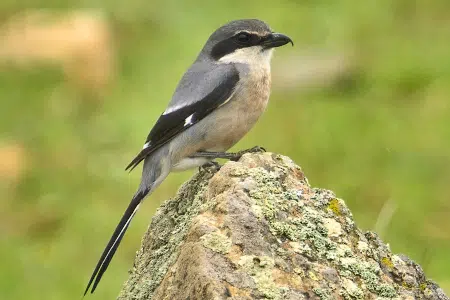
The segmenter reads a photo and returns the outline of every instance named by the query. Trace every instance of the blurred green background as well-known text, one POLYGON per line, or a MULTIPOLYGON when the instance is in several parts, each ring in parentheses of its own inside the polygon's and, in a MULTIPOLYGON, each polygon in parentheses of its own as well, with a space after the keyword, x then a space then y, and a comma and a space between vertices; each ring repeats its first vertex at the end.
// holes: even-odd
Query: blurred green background
MULTIPOLYGON (((275 30, 292 36, 296 46, 278 49, 273 60, 273 91, 268 109, 258 124, 233 150, 260 145, 271 151, 290 156, 302 167, 313 186, 331 189, 348 203, 359 226, 366 230, 376 229, 394 252, 404 253, 423 266, 427 274, 450 294, 450 24, 448 0, 304 1, 285 0, 266 2, 253 0, 241 1, 110 1, 2 0, 0 4, 0 180, 0 299, 79 299, 101 252, 139 183, 140 168, 130 174, 123 169, 141 147, 149 130, 167 104, 178 81, 214 29, 230 20, 250 17, 266 20, 275 30), (33 12, 24 17, 23 10, 51 7, 61 14, 72 12, 69 16, 48 16, 49 12, 33 12), (97 10, 78 13, 72 10, 91 7, 97 10)), ((90 299, 113 299, 118 295, 152 214, 161 203, 175 194, 179 187, 194 171, 171 175, 142 206, 96 292, 90 299)))

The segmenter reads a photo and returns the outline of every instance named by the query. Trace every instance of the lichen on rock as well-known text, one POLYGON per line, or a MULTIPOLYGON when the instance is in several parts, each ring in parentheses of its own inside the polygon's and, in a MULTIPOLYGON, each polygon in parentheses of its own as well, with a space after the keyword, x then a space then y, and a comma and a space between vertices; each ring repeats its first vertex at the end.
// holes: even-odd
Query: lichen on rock
POLYGON ((375 233, 362 231, 356 227, 351 213, 344 201, 328 190, 311 187, 300 168, 287 157, 270 153, 245 154, 238 162, 228 162, 217 172, 205 170, 198 173, 181 188, 177 196, 163 204, 153 218, 147 233, 144 237, 129 278, 121 292, 120 299, 275 299, 449 299, 435 283, 427 279, 420 267, 403 255, 394 255, 375 233))
POLYGON ((218 232, 211 232, 213 233, 206 234, 201 237, 202 245, 205 247, 222 254, 227 254, 229 251, 231 247, 232 243, 231 239, 224 235, 218 232))

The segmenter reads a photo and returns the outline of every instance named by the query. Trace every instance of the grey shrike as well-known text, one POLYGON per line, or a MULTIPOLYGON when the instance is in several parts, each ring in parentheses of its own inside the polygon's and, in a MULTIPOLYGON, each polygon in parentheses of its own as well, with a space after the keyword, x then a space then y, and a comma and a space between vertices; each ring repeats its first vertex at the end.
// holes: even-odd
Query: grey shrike
POLYGON ((270 93, 271 81, 270 62, 274 48, 293 42, 288 36, 273 32, 265 22, 255 19, 244 19, 230 22, 219 28, 211 35, 196 59, 181 79, 166 110, 163 112, 150 132, 142 149, 126 168, 132 170, 143 160, 142 178, 138 189, 116 228, 93 272, 84 294, 86 294, 92 285, 91 293, 93 293, 107 268, 142 200, 154 190, 168 175, 171 171, 179 171, 201 166, 211 162, 214 158, 224 158, 231 159, 240 157, 244 151, 233 153, 225 152, 239 141, 253 126, 266 108, 270 93))

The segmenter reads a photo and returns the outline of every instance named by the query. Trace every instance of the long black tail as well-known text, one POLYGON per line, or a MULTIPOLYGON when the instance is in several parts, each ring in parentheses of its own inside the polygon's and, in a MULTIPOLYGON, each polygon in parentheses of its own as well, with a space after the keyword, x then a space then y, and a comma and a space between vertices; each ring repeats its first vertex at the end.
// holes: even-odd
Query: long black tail
POLYGON ((103 275, 112 259, 131 221, 138 209, 141 202, 145 197, 149 193, 150 189, 145 189, 147 190, 137 192, 134 196, 124 214, 121 219, 108 243, 103 252, 100 259, 97 264, 95 268, 84 293, 85 296, 92 285, 91 293, 94 292, 103 275))

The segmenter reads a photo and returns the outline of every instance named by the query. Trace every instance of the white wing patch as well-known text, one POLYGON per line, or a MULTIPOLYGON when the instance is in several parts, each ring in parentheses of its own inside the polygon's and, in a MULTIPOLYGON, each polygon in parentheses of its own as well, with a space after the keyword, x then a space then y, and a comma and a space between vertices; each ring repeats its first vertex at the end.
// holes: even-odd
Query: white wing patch
POLYGON ((143 149, 145 149, 149 147, 150 146, 150 142, 148 142, 144 144, 143 149))
POLYGON ((190 116, 185 119, 184 127, 185 126, 187 126, 193 124, 192 121, 193 115, 195 114, 191 114, 190 116))

